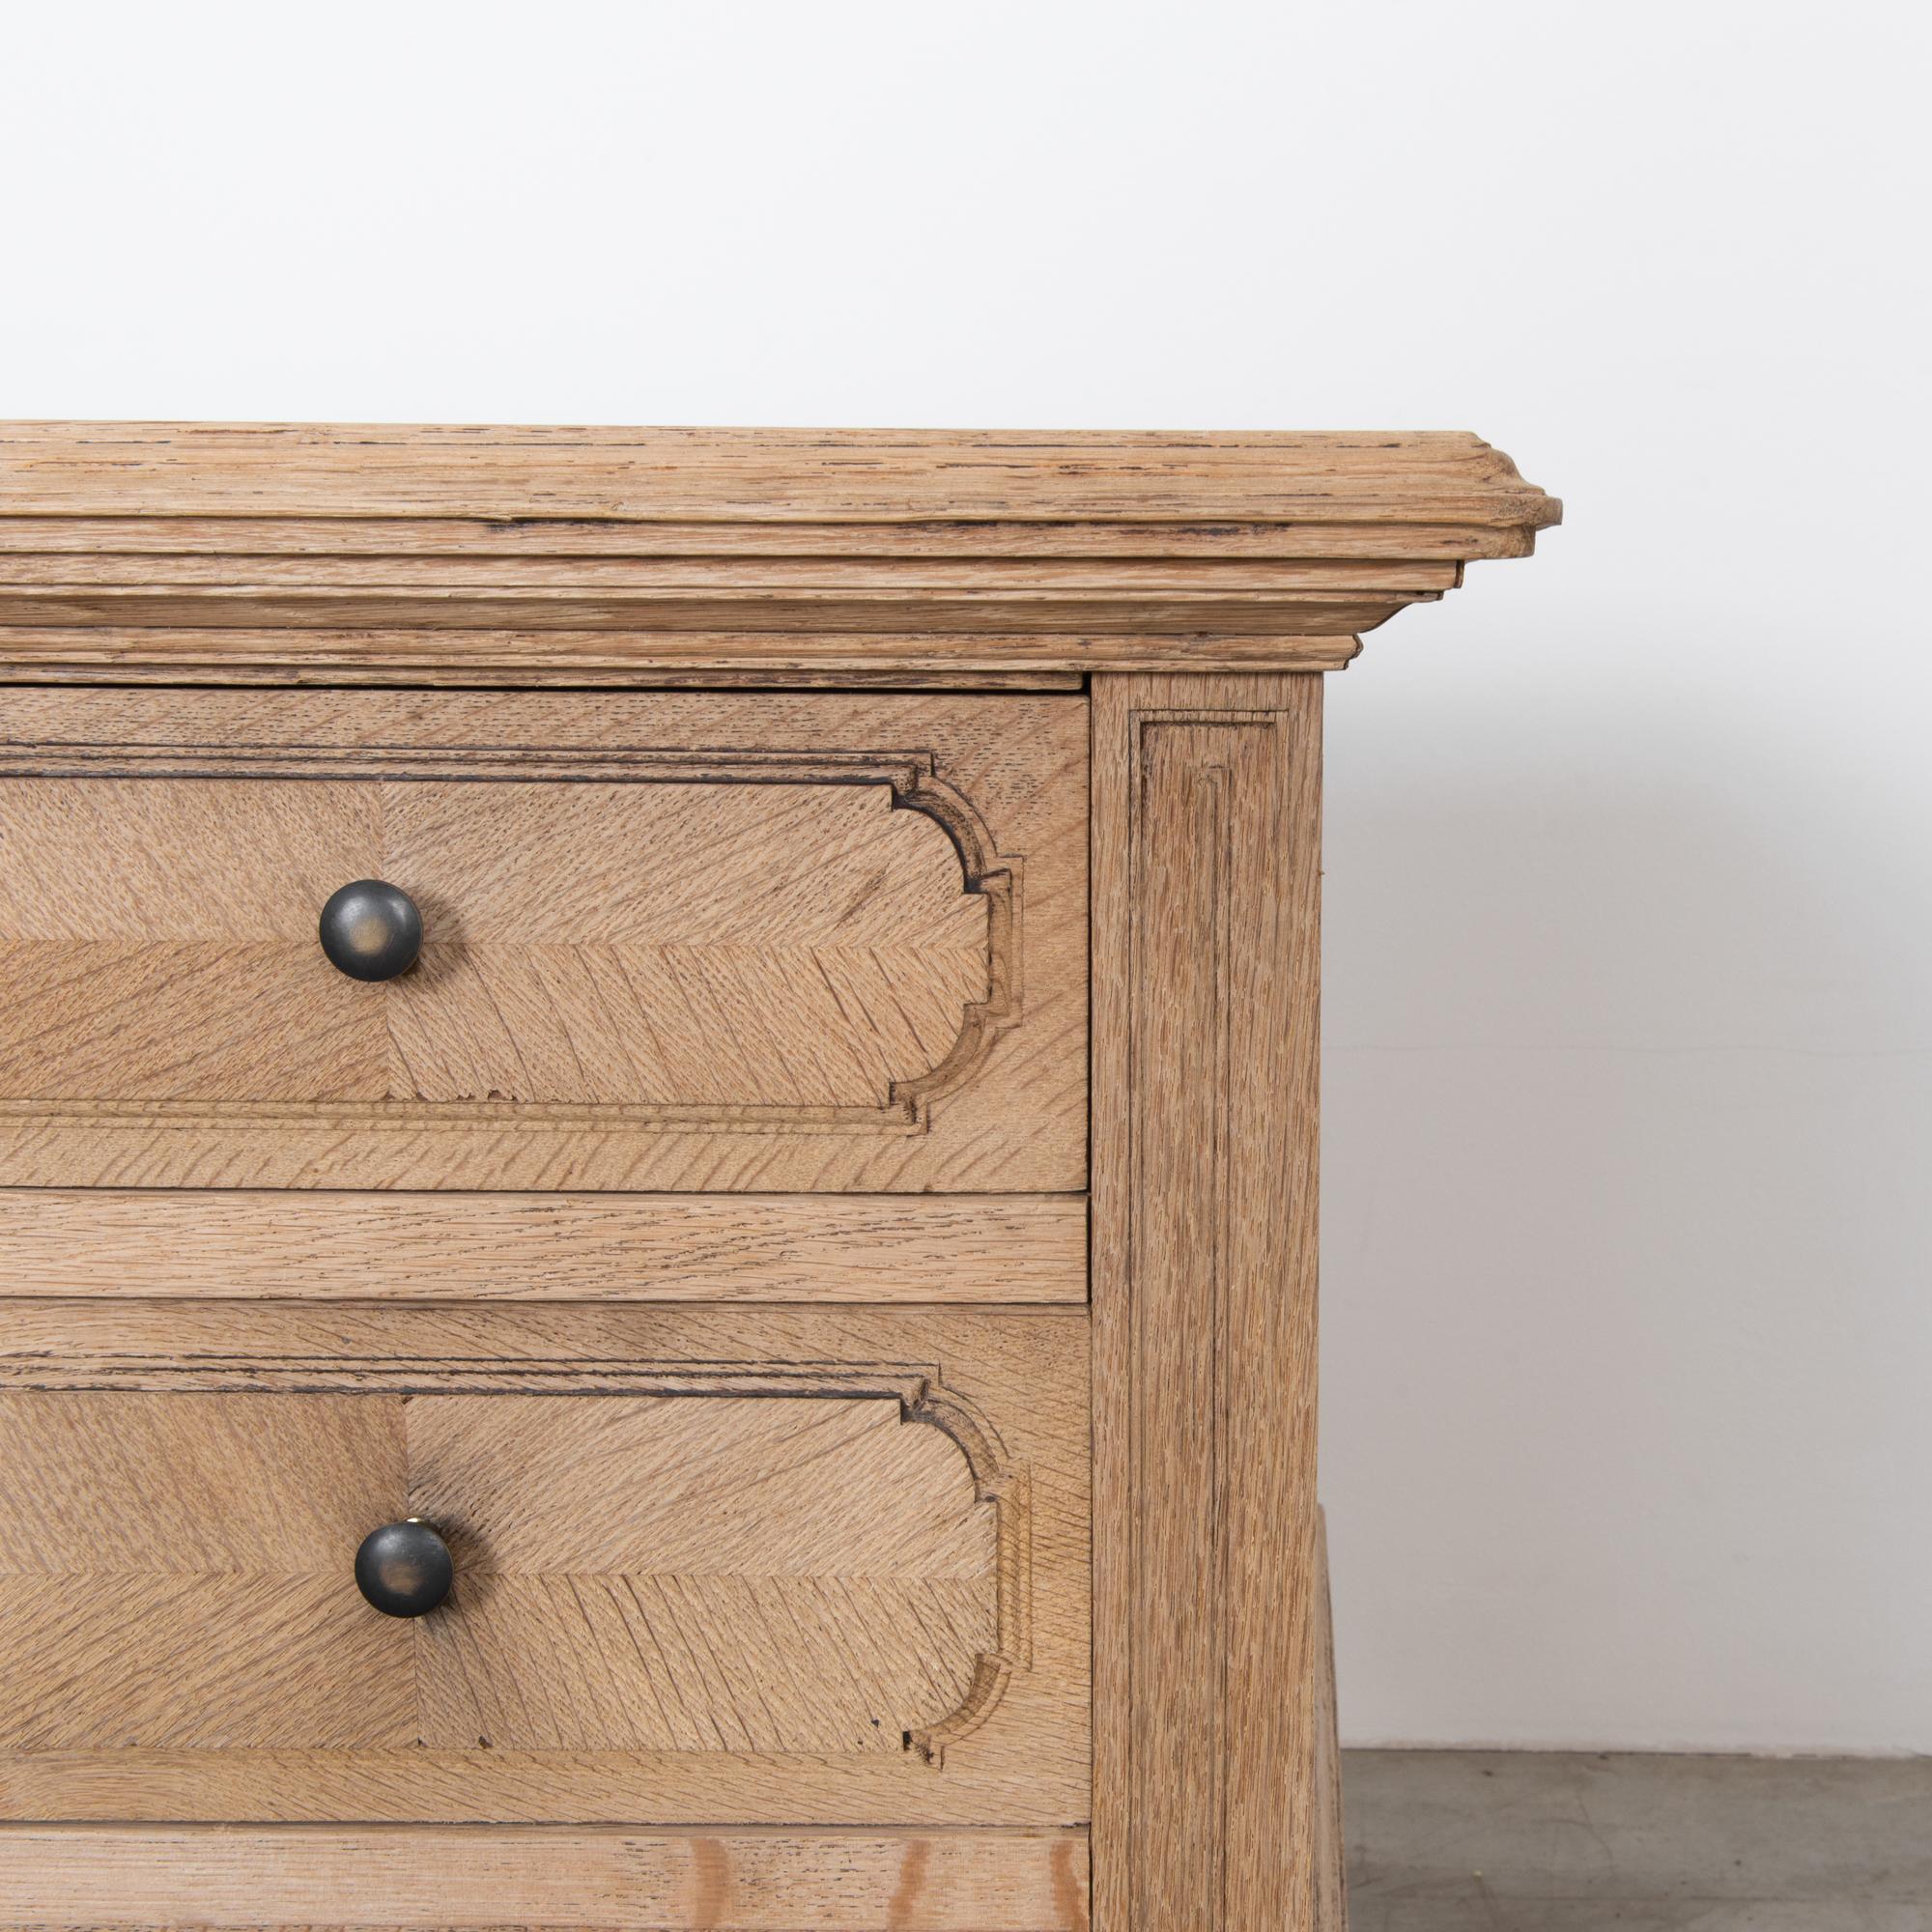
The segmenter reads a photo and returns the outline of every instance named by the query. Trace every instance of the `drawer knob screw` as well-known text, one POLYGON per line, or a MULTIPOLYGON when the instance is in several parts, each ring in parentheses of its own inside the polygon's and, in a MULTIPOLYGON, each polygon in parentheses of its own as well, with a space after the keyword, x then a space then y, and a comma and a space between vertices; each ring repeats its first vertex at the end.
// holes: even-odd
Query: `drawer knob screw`
POLYGON ((386 1615, 411 1618, 427 1614, 445 1601, 453 1581, 454 1570, 449 1548, 434 1526, 416 1518, 379 1526, 362 1541, 355 1559, 355 1579, 366 1602, 386 1615))
POLYGON ((406 893, 384 881, 366 879, 346 884, 330 895, 321 912, 319 932, 322 949, 331 963, 348 976, 374 982, 395 978, 416 963, 422 941, 422 921, 417 907, 406 893))

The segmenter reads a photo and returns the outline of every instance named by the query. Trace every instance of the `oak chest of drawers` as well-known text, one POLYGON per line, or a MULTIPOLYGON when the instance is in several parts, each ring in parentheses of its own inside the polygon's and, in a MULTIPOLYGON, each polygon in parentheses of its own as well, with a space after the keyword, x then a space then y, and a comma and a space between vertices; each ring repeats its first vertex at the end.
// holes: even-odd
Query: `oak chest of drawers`
POLYGON ((1522 554, 1556 506, 1465 436, 1202 438, 19 425, 0 436, 0 1925, 935 1929, 1339 1927, 1342 1909, 1313 1447, 1321 689, 1371 625, 1455 583, 1466 558, 1522 554))

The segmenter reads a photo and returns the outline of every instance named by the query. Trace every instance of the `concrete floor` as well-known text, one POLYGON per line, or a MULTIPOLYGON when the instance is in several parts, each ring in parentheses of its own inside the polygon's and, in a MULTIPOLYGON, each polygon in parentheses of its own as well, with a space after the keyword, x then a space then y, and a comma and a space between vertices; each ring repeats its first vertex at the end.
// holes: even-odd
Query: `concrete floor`
POLYGON ((1343 1759, 1352 1932, 1932 1932, 1932 1760, 1808 1759, 1516 1752, 1350 1751, 1343 1759))

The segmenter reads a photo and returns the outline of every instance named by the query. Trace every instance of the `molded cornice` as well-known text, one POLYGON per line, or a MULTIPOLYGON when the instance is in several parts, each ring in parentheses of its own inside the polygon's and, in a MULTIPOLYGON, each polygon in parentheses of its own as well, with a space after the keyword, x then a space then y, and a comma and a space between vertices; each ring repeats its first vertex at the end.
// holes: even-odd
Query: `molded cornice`
POLYGON ((35 423, 0 426, 0 676, 617 683, 719 672, 838 676, 1069 675, 1094 669, 1334 668, 1355 654, 1360 633, 1458 584, 1466 560, 1525 555, 1561 508, 1487 443, 1468 434, 1151 434, 35 423))

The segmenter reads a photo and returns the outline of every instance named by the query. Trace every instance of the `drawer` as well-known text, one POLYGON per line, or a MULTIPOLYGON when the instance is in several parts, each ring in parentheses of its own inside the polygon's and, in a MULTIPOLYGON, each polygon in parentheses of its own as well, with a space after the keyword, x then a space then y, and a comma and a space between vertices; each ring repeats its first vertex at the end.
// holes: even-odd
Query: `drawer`
POLYGON ((1063 1190, 1085 1184, 1087 719, 1083 696, 14 692, 0 708, 0 1185, 525 1189, 1063 1190), (339 887, 371 878, 400 889, 420 919, 420 956, 393 978, 371 980, 337 970, 318 939, 319 916, 339 887))
POLYGON ((469 1310, 18 1302, 6 1305, 0 1422, 0 1819, 29 1820, 445 1821, 1079 1826, 1089 1808, 1088 1391, 1085 1316, 820 1311, 469 1310), (452 1553, 454 1586, 427 1615, 384 1615, 357 1589, 355 1552, 370 1530, 423 1518, 452 1553))

